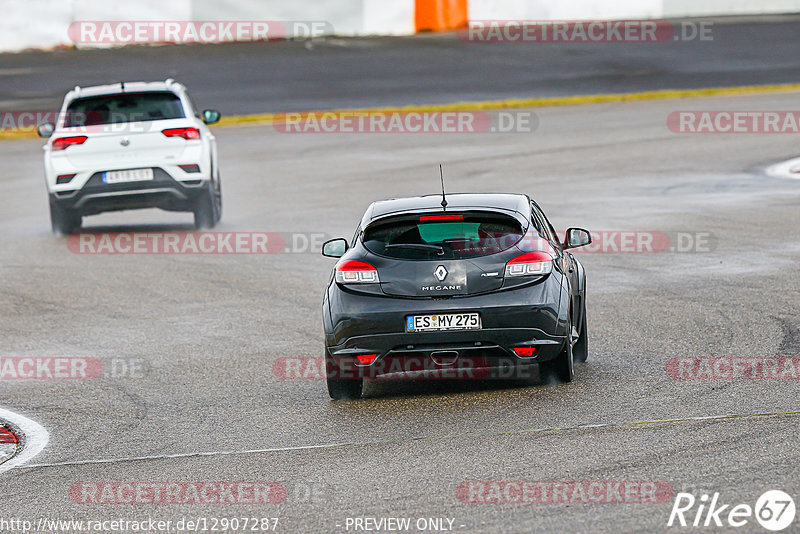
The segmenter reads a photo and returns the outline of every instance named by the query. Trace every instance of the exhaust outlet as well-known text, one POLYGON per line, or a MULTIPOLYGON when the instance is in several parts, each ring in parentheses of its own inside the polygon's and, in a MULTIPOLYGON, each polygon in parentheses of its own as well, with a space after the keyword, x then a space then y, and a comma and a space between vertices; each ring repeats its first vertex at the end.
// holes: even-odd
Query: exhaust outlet
POLYGON ((431 353, 431 358, 437 366, 451 366, 455 364, 458 359, 459 355, 458 351, 436 351, 431 353))

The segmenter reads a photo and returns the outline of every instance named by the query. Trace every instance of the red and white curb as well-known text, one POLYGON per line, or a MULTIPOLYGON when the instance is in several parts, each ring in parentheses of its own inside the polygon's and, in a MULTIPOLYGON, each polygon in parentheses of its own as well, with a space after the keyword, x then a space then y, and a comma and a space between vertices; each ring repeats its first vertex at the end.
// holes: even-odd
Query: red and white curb
POLYGON ((0 464, 4 463, 16 454, 18 444, 19 440, 16 434, 11 430, 1 424, 0 425, 0 464))
POLYGON ((766 173, 770 176, 776 178, 800 179, 800 158, 794 158, 783 162, 775 164, 767 168, 766 173))
POLYGON ((41 452, 49 442, 49 433, 39 424, 25 417, 10 411, 0 408, 0 474, 27 462, 41 452))

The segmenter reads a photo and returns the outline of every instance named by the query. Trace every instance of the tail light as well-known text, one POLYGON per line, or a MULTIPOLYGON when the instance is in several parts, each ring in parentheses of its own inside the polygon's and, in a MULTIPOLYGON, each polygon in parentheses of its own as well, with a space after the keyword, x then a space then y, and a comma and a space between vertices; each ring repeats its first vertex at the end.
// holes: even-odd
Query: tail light
POLYGON ((168 137, 180 137, 187 140, 191 140, 200 139, 200 132, 197 128, 189 127, 183 128, 176 128, 166 129, 161 132, 168 137))
POLYGON ((432 216, 421 216, 420 219, 421 222, 432 221, 456 220, 463 220, 463 215, 436 215, 432 216))
POLYGON ((356 357, 359 365, 371 365, 377 358, 377 354, 363 354, 356 357))
POLYGON ((509 277, 532 276, 543 276, 552 273, 553 259, 549 254, 542 252, 531 252, 515 257, 506 264, 505 275, 509 277))
POLYGON ((201 171, 199 165, 195 164, 188 164, 186 165, 179 165, 179 166, 184 172, 189 173, 200 173, 201 171))
POLYGON ((359 284, 380 283, 379 279, 377 269, 373 266, 365 262, 354 260, 348 260, 340 263, 336 266, 336 271, 335 275, 337 283, 346 284, 359 284))
POLYGON ((71 174, 57 175, 56 183, 57 185, 61 185, 69 183, 76 175, 75 173, 71 174))
POLYGON ((86 136, 73 136, 71 137, 65 137, 54 139, 51 148, 54 151, 61 151, 66 149, 70 146, 83 144, 89 138, 86 136))
POLYGON ((515 347, 513 350, 517 356, 526 358, 535 357, 536 347, 515 347))

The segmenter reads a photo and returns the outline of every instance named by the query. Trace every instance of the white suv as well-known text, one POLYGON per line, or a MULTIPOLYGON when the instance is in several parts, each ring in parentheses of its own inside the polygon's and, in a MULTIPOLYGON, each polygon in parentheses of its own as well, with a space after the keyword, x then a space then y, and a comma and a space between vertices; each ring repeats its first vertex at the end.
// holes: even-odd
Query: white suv
POLYGON ((162 82, 134 82, 84 88, 76 87, 66 95, 57 123, 39 125, 39 136, 50 138, 44 148, 44 162, 53 231, 69 235, 80 229, 83 216, 109 211, 156 207, 170 211, 191 211, 198 229, 212 228, 221 218, 222 204, 216 140, 206 125, 216 123, 221 116, 216 110, 206 110, 200 115, 196 110, 184 86, 170 79, 162 82))

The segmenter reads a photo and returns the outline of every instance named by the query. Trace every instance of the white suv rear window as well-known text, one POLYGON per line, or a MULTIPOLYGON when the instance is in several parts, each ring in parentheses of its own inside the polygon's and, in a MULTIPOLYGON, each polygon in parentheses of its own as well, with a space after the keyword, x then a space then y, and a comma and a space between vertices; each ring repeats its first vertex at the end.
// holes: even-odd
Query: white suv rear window
POLYGON ((142 93, 130 93, 106 95, 76 99, 68 105, 65 127, 74 127, 174 119, 185 117, 183 107, 178 96, 171 92, 146 92, 142 93))

